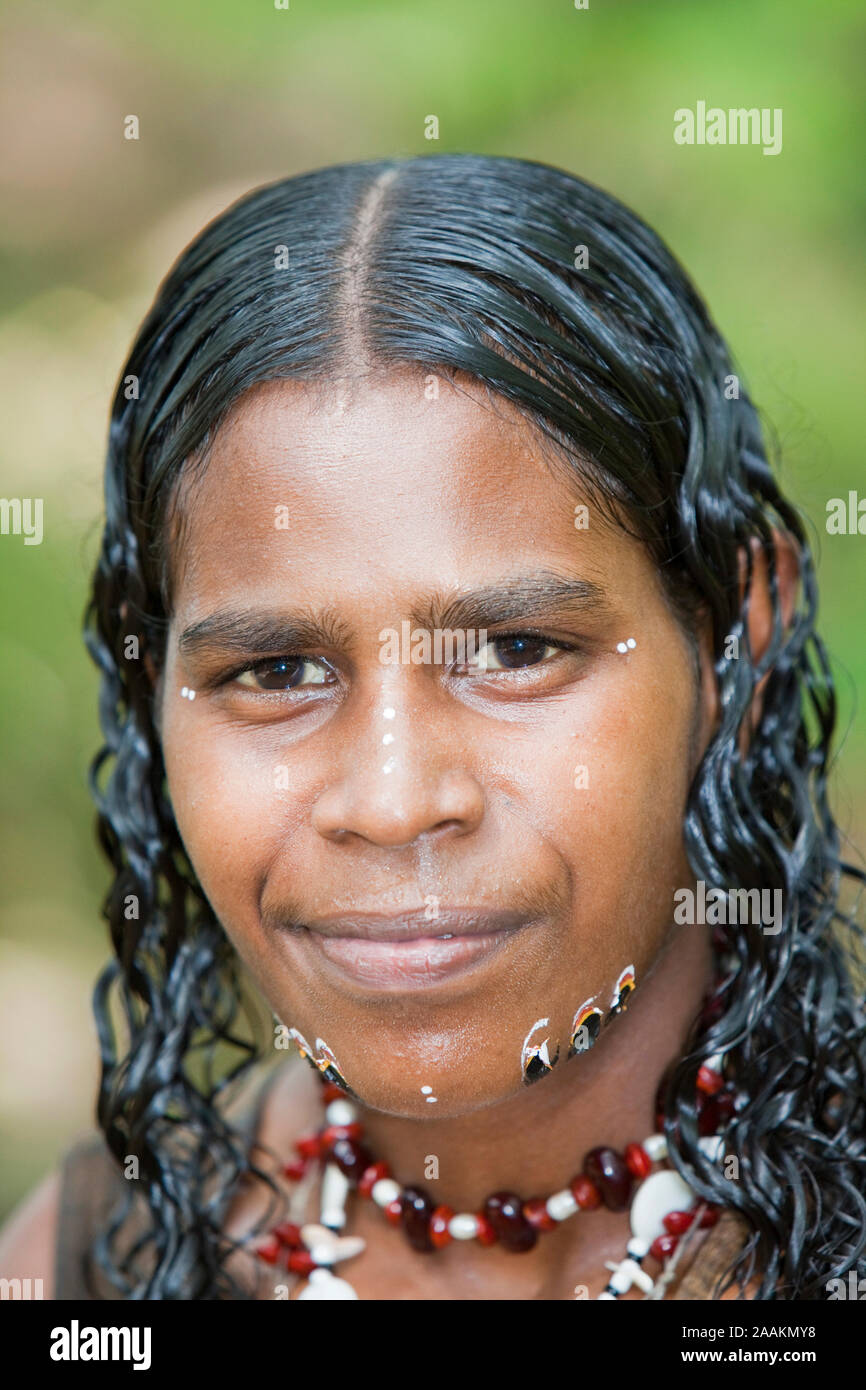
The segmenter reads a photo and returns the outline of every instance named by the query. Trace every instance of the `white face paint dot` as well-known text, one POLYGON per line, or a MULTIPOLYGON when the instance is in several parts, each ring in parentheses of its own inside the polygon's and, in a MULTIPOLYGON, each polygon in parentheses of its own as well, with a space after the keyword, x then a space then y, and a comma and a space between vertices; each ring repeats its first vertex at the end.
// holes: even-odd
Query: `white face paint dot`
POLYGON ((437 1103, 437 1098, 431 1094, 432 1092, 432 1086, 426 1085, 421 1087, 421 1091, 425 1096, 428 1103, 437 1103))
POLYGON ((626 641, 617 643, 616 651, 624 654, 636 647, 636 640, 633 638, 628 638, 626 641))
POLYGON ((181 698, 187 698, 192 701, 195 697, 196 692, 193 690, 186 687, 181 688, 181 698))
POLYGON ((620 653, 626 653, 628 649, 625 642, 621 642, 617 644, 616 650, 620 653))
POLYGON ((628 648, 633 649, 636 647, 636 640, 633 638, 628 638, 626 644, 628 648))

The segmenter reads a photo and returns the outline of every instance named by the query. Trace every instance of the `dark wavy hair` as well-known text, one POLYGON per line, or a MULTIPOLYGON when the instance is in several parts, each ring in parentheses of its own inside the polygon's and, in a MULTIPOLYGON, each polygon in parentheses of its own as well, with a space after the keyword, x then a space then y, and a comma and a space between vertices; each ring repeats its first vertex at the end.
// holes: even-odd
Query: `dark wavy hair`
POLYGON ((224 1268, 231 1245, 220 1229, 227 1198, 244 1172, 263 1177, 217 1099, 272 1048, 244 1031, 245 989, 235 953, 196 879, 172 816, 145 653, 161 667, 171 602, 171 538, 181 474, 206 460, 207 444, 235 401, 253 385, 281 377, 323 382, 342 374, 404 367, 470 378, 511 403, 554 443, 566 472, 649 548, 679 620, 694 640, 698 618, 710 621, 722 716, 690 789, 683 839, 694 874, 709 884, 783 890, 784 919, 778 935, 744 924, 713 934, 721 985, 715 1008, 695 1026, 687 1053, 668 1070, 663 1103, 671 1161, 701 1197, 741 1212, 752 1234, 715 1292, 760 1278, 759 1298, 820 1299, 832 1277, 866 1272, 866 1020, 857 994, 863 938, 854 909, 842 903, 845 879, 858 888, 865 875, 840 858, 840 837, 827 801, 828 759, 836 718, 833 680, 814 622, 818 592, 805 526, 774 480, 755 407, 701 298, 661 239, 615 198, 575 176, 535 161, 455 153, 345 164, 302 174, 255 190, 209 224, 183 253, 161 286, 123 368, 113 404, 105 480, 105 527, 85 620, 85 641, 101 673, 100 716, 104 743, 90 770, 100 841, 115 876, 104 907, 115 955, 97 983, 94 1004, 103 1061, 97 1120, 118 1163, 135 1154, 147 1203, 146 1231, 133 1241, 123 1236, 131 1197, 100 1233, 94 1253, 101 1272, 126 1298, 205 1299, 248 1296, 224 1268), (694 1082, 701 1062, 722 1051, 742 1098, 726 1129, 727 1149, 739 1157, 739 1181, 727 1180, 700 1147, 694 1082), (756 549, 766 556, 774 621, 771 645, 758 661, 750 651, 746 623, 756 549), (791 621, 781 611, 776 536, 782 531, 797 548, 801 581, 791 621), (749 710, 763 676, 763 713, 753 729, 749 710))

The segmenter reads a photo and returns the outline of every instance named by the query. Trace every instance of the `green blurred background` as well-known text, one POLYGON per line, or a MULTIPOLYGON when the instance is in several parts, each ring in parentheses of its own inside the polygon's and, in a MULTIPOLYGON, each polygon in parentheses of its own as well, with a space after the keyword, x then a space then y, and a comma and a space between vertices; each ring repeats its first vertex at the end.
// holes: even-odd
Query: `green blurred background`
POLYGON ((864 276, 863 83, 866 19, 859 2, 592 0, 584 11, 568 0, 295 0, 283 11, 270 0, 151 0, 147 3, 7 4, 3 16, 0 163, 5 271, 0 288, 0 373, 4 404, 2 496, 43 498, 45 536, 40 547, 0 535, 2 611, 2 834, 0 974, 0 1214, 42 1175, 92 1117, 97 1071, 89 992, 107 948, 98 908, 108 879, 96 852, 84 774, 98 743, 95 677, 78 632, 101 518, 101 472, 109 398, 128 345, 162 275, 187 241, 236 196, 259 183, 321 165, 386 155, 468 150, 522 156, 559 165, 607 188, 633 207, 662 235, 695 278, 782 447, 784 485, 812 520, 820 557, 823 624, 840 688, 841 733, 834 802, 843 831, 864 845, 866 797, 860 785, 866 723, 854 696, 866 680, 863 615, 866 538, 826 534, 826 500, 866 486, 862 457, 864 276), (711 105, 783 108, 783 149, 775 158, 754 147, 677 146, 672 139, 674 109, 711 105), (139 116, 140 140, 123 139, 124 117, 139 116), (439 116, 439 141, 424 139, 425 117, 439 116))

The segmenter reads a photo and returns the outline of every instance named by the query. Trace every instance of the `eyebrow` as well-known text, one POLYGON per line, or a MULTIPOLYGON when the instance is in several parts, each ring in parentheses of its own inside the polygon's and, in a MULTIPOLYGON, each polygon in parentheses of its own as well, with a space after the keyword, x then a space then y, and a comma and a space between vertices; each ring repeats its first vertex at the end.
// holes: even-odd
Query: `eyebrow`
MULTIPOLYGON (((527 575, 508 578, 460 594, 432 592, 412 607, 408 616, 415 626, 427 630, 459 630, 480 629, 517 621, 548 620, 555 616, 575 618, 612 616, 614 610, 604 589, 588 579, 565 576, 549 570, 539 570, 527 575)), ((178 638, 178 650, 184 657, 210 651, 228 654, 262 655, 350 645, 351 629, 329 607, 318 613, 275 613, 226 610, 211 615, 187 627, 178 638)))

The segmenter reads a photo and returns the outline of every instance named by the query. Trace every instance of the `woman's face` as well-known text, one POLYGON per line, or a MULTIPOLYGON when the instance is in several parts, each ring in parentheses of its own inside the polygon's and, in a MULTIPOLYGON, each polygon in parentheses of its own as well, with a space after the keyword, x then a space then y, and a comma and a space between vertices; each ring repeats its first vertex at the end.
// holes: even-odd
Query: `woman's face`
POLYGON ((579 1079, 583 1049, 604 1047, 621 976, 631 969, 639 992, 670 931, 674 890, 690 879, 681 843, 688 782, 714 715, 696 680, 689 643, 663 600, 653 564, 641 545, 608 525, 518 412, 476 386, 463 389, 407 369, 380 381, 318 389, 296 382, 270 383, 245 397, 218 434, 202 474, 184 486, 182 541, 175 550, 175 599, 160 695, 161 728, 170 793, 181 835, 206 896, 279 1020, 299 1032, 323 1067, 332 1062, 364 1103, 398 1115, 457 1115, 511 1097, 552 1064, 579 1079), (571 1042, 582 1006, 601 1011, 600 1027, 591 1019, 571 1042))

